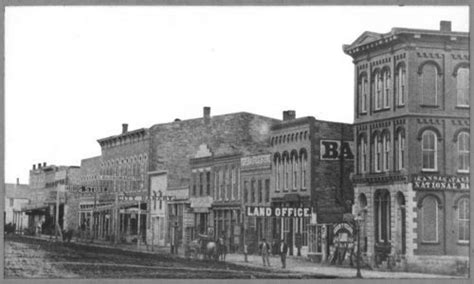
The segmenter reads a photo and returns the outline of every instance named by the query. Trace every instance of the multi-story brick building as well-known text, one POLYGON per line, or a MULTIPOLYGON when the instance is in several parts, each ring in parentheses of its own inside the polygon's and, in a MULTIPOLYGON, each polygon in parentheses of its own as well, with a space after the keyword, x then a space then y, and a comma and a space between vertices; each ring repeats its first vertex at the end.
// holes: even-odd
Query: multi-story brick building
POLYGON ((362 231, 363 235, 362 249, 373 263, 377 264, 387 260, 389 265, 417 267, 417 263, 424 263, 427 268, 448 270, 452 268, 468 254, 469 246, 469 57, 468 49, 469 39, 468 33, 451 31, 451 22, 441 21, 440 30, 426 30, 395 28, 385 34, 365 32, 352 43, 343 47, 345 53, 353 58, 355 91, 355 114, 354 137, 357 143, 356 170, 353 180, 355 187, 355 198, 354 213, 361 214, 364 220, 362 231))
POLYGON ((306 255, 310 252, 315 254, 326 255, 327 251, 323 251, 323 245, 332 235, 323 236, 317 239, 317 224, 327 226, 330 230, 334 224, 343 221, 343 214, 350 212, 349 202, 353 199, 352 186, 349 177, 353 170, 353 157, 351 145, 353 139, 351 125, 317 120, 313 117, 304 117, 295 119, 295 111, 284 111, 282 122, 273 126, 271 134, 272 156, 271 203, 274 208, 280 207, 297 208, 302 207, 311 209, 313 216, 312 223, 310 216, 277 218, 274 224, 274 238, 280 239, 285 238, 289 246, 289 255, 306 255), (311 249, 315 246, 319 249, 311 249))

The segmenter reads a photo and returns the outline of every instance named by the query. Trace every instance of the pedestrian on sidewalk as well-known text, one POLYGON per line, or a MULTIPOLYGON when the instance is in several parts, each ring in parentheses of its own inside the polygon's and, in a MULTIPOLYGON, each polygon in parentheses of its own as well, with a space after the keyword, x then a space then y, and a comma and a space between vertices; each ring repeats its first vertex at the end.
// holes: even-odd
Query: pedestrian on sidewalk
POLYGON ((267 243, 265 238, 264 238, 261 243, 259 247, 260 248, 260 252, 262 256, 263 264, 263 266, 271 266, 270 263, 269 259, 270 247, 268 243, 267 243))
POLYGON ((286 243, 284 238, 283 238, 280 243, 279 248, 279 253, 281 257, 282 267, 284 270, 286 267, 286 256, 288 252, 288 247, 286 243))

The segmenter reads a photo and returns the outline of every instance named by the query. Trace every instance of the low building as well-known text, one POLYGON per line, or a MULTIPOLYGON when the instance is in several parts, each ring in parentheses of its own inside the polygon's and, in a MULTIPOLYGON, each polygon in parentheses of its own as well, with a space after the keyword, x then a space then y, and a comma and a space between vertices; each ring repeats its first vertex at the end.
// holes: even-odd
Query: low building
POLYGON ((28 184, 20 184, 19 179, 17 179, 17 182, 13 184, 9 183, 5 184, 5 197, 4 221, 4 225, 10 224, 14 226, 16 233, 22 233, 28 226, 28 218, 25 213, 20 209, 25 205, 29 204, 31 192, 30 188, 28 184))

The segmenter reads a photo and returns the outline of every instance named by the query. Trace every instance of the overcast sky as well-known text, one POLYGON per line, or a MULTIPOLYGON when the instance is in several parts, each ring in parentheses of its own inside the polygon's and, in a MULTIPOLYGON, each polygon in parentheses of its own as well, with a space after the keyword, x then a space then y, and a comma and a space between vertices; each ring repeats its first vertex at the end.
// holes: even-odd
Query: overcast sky
POLYGON ((32 165, 42 162, 59 165, 80 165, 81 159, 100 155, 100 146, 95 140, 120 133, 122 123, 128 123, 131 130, 174 120, 202 117, 202 106, 211 106, 211 115, 245 111, 279 119, 283 110, 295 110, 297 116, 313 116, 318 119, 351 123, 353 119, 353 60, 342 52, 342 45, 351 43, 365 31, 385 33, 396 27, 439 29, 439 20, 450 20, 455 31, 468 31, 469 24, 467 7, 217 7, 7 7, 5 33, 6 72, 5 125, 6 143, 5 156, 6 182, 14 182, 18 176, 22 183, 28 183, 28 175, 32 165))

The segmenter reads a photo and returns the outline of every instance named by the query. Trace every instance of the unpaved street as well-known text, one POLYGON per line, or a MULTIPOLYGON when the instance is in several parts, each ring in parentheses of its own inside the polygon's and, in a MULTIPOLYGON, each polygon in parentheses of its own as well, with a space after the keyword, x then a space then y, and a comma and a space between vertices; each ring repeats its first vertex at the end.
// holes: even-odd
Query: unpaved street
POLYGON ((90 247, 73 243, 66 244, 26 238, 17 236, 5 236, 5 278, 113 278, 117 279, 128 278, 170 278, 187 279, 194 278, 198 279, 207 278, 219 279, 238 278, 242 279, 257 278, 319 278, 319 275, 311 274, 292 273, 287 271, 278 271, 242 266, 230 263, 195 260, 189 260, 163 255, 123 251, 118 249, 90 247))

